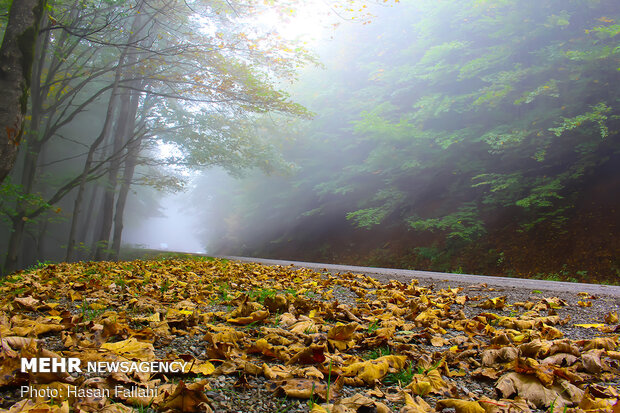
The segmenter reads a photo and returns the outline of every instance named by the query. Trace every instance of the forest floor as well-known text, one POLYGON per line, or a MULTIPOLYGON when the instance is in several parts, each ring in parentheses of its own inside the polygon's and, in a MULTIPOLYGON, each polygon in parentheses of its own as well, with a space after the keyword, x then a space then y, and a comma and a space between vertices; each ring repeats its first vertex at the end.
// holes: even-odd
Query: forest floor
POLYGON ((351 273, 337 274, 294 267, 270 266, 203 257, 179 258, 47 265, 14 274, 1 280, 0 328, 2 349, 0 361, 0 407, 8 411, 66 412, 73 411, 126 412, 135 411, 294 412, 430 412, 435 411, 480 412, 550 411, 561 412, 620 412, 619 297, 583 293, 494 287, 485 284, 431 285, 415 280, 394 280, 351 273), (43 358, 78 359, 84 372, 23 372, 21 359, 43 358), (139 366, 157 366, 159 362, 181 369, 177 372, 137 371, 139 366))

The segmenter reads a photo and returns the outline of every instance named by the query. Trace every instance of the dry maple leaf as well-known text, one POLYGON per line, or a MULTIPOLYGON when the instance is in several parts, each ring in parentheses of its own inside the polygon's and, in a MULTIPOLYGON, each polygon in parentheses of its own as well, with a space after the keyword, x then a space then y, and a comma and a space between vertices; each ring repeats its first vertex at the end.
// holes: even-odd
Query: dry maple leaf
POLYGON ((324 353, 326 349, 324 345, 311 344, 313 345, 305 348, 298 352, 289 359, 286 364, 289 365, 294 363, 307 364, 318 364, 322 363, 326 360, 324 353))
POLYGON ((331 408, 328 412, 335 413, 355 413, 363 411, 369 411, 379 413, 389 413, 390 409, 384 404, 371 399, 358 393, 350 397, 338 400, 331 408))
POLYGON ((355 378, 354 382, 359 383, 373 384, 381 379, 391 372, 396 372, 404 368, 407 358, 406 356, 389 355, 380 357, 374 360, 369 360, 360 362, 356 362, 350 365, 342 367, 342 374, 346 377, 353 377, 355 378))
POLYGON ((487 349, 482 352, 481 356, 482 366, 491 366, 502 363, 507 363, 515 360, 518 356, 518 350, 514 347, 505 347, 498 349, 487 349))
POLYGON ((411 389, 414 394, 423 396, 430 393, 442 394, 447 388, 447 384, 441 376, 438 369, 434 369, 427 371, 423 374, 416 374, 414 375, 410 384, 406 386, 407 389, 411 389))
POLYGON ((68 401, 64 401, 60 406, 53 406, 43 402, 34 402, 29 399, 25 399, 13 405, 7 412, 10 413, 26 412, 39 413, 69 413, 70 410, 68 401))
POLYGON ((501 309, 505 307, 506 305, 506 296, 499 296, 501 297, 497 297, 490 299, 488 299, 476 305, 475 307, 477 307, 485 309, 501 309))
POLYGON ((165 398, 159 406, 163 409, 181 412, 205 412, 212 413, 213 411, 210 406, 210 401, 204 393, 205 382, 198 382, 187 385, 182 381, 180 381, 174 390, 172 394, 165 398))
POLYGON ((232 323, 230 324, 246 325, 267 319, 270 315, 269 311, 263 310, 259 310, 261 311, 256 311, 252 312, 246 316, 237 317, 233 317, 227 318, 227 322, 232 323))
POLYGON ((583 345, 583 351, 587 351, 593 349, 597 349, 614 350, 617 346, 618 336, 614 337, 599 337, 589 340, 579 341, 578 344, 583 345))
POLYGON ((618 323, 619 319, 617 310, 613 312, 610 312, 605 315, 604 319, 606 324, 614 324, 618 323))
POLYGON ((322 400, 327 400, 327 386, 317 380, 305 378, 289 378, 277 383, 276 391, 283 393, 290 397, 294 397, 304 399, 318 398, 322 400))
POLYGON ((40 307, 41 301, 31 296, 25 297, 16 297, 13 301, 13 305, 17 308, 35 311, 40 307))
POLYGON ((495 386, 501 393, 503 397, 509 397, 514 394, 516 394, 532 403, 538 407, 548 407, 552 405, 559 407, 569 406, 574 402, 579 401, 584 392, 568 382, 562 382, 559 384, 555 384, 550 388, 546 388, 536 376, 529 375, 512 372, 501 377, 498 381, 495 386))
POLYGON ((403 390, 400 394, 404 400, 405 405, 401 408, 400 413, 429 413, 433 410, 430 405, 419 396, 416 396, 415 399, 403 390))
POLYGON ((108 350, 118 355, 131 359, 137 359, 145 361, 150 361, 155 359, 154 349, 152 344, 138 341, 134 338, 112 343, 105 343, 101 345, 101 349, 108 350))
POLYGON ((456 413, 486 413, 486 410, 481 406, 479 402, 475 401, 471 401, 456 399, 444 399, 438 401, 436 405, 436 410, 441 411, 447 408, 454 408, 456 413))

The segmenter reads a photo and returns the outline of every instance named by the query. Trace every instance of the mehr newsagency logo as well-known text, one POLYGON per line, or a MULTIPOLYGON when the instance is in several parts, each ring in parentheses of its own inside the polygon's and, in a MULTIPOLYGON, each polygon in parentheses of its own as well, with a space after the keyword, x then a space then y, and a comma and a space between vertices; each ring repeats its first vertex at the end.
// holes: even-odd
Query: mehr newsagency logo
MULTIPOLYGON (((70 374, 89 373, 103 374, 108 373, 147 373, 151 374, 162 373, 181 373, 189 371, 191 363, 183 361, 90 361, 84 364, 79 358, 41 357, 37 358, 21 358, 21 373, 66 373, 70 374)), ((25 385, 20 387, 20 396, 32 398, 53 398, 86 397, 104 398, 115 397, 156 397, 158 393, 158 388, 146 388, 135 386, 128 387, 116 386, 112 389, 106 388, 81 388, 70 385, 64 389, 37 387, 29 385, 25 385)))

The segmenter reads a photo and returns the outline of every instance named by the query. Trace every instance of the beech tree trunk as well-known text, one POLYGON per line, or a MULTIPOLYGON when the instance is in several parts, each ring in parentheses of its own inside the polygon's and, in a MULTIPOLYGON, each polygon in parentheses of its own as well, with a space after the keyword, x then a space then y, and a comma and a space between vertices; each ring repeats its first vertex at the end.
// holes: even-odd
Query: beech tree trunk
POLYGON ((122 63, 124 60, 124 55, 121 55, 110 98, 103 127, 99 135, 91 145, 88 152, 78 187, 78 192, 74 204, 74 208, 72 214, 71 224, 67 246, 65 261, 70 262, 73 260, 74 249, 76 244, 77 226, 84 196, 85 186, 88 180, 88 172, 93 164, 96 151, 104 140, 109 134, 117 103, 118 85, 120 81, 120 75, 122 63))
POLYGON ((140 150, 141 142, 141 138, 139 140, 133 143, 129 151, 128 157, 125 163, 124 173, 116 205, 114 220, 114 228, 112 244, 113 257, 114 261, 119 259, 122 238, 124 210, 125 208, 128 195, 137 163, 137 158, 140 150))
POLYGON ((128 119, 129 99, 130 94, 126 92, 120 98, 122 101, 113 139, 113 154, 119 154, 111 160, 109 169, 108 180, 105 190, 103 200, 103 216, 101 217, 102 225, 98 236, 98 240, 106 242, 100 244, 95 253, 95 260, 102 260, 107 259, 109 247, 108 243, 112 229, 114 210, 114 204, 118 183, 118 177, 121 165, 121 161, 120 156, 123 151, 123 145, 126 138, 125 131, 128 119))
POLYGON ((104 189, 96 183, 91 186, 87 208, 88 214, 81 214, 80 220, 78 226, 78 231, 76 237, 76 246, 75 256, 77 260, 83 260, 92 259, 93 255, 92 251, 89 250, 92 241, 96 236, 95 228, 98 229, 99 215, 101 207, 101 195, 104 189))
POLYGON ((30 87, 32 67, 35 55, 35 47, 39 32, 39 25, 47 0, 15 0, 12 4, 6 29, 0 51, 0 113, 0 183, 5 179, 14 165, 23 130, 23 122, 27 109, 28 98, 30 87))
POLYGON ((119 256, 122 237, 124 211, 128 194, 133 178, 142 141, 143 136, 135 137, 136 118, 141 94, 135 91, 131 93, 131 99, 127 124, 125 126, 125 133, 129 138, 133 140, 127 148, 127 155, 125 159, 123 175, 121 182, 114 215, 114 229, 112 243, 112 248, 113 259, 118 260, 119 256))

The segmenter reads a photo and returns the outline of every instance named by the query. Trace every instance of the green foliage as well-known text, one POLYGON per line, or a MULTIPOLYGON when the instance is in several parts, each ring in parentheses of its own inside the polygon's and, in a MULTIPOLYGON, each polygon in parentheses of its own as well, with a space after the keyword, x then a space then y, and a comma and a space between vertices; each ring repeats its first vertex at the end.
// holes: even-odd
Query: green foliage
POLYGON ((416 373, 411 363, 407 368, 400 371, 396 373, 391 373, 387 374, 383 380, 384 383, 389 384, 397 384, 403 387, 410 383, 416 373))
POLYGON ((15 204, 20 204, 29 210, 36 209, 42 206, 48 208, 50 207, 39 194, 24 193, 22 185, 12 183, 9 176, 0 186, 0 209, 5 215, 12 216, 17 215, 17 211, 14 207, 15 204))
POLYGON ((248 292, 248 296, 253 300, 261 303, 265 303, 264 302, 266 298, 275 296, 278 292, 272 289, 259 289, 257 290, 252 290, 248 292))
POLYGON ((54 262, 50 260, 45 260, 43 261, 37 261, 37 263, 36 264, 29 267, 24 270, 26 272, 30 272, 35 271, 35 270, 44 268, 51 264, 54 264, 54 262))
POLYGON ((607 124, 608 117, 607 114, 611 113, 612 109, 603 102, 599 102, 597 105, 593 106, 591 111, 581 115, 575 116, 571 118, 562 118, 562 124, 556 128, 548 128, 552 132, 558 137, 562 136, 563 133, 577 128, 586 123, 594 123, 599 129, 601 138, 606 138, 609 134, 609 130, 607 124))
POLYGON ((548 223, 562 230, 587 179, 619 153, 620 90, 618 85, 620 12, 612 0, 582 1, 520 2, 516 0, 492 1, 423 0, 405 4, 383 15, 377 26, 346 32, 341 39, 351 41, 325 54, 330 72, 307 73, 298 94, 317 115, 316 120, 296 130, 298 150, 284 144, 285 152, 297 165, 290 179, 268 180, 255 176, 238 185, 234 210, 222 214, 235 223, 236 239, 256 238, 256 232, 269 233, 255 243, 277 248, 293 241, 332 245, 332 240, 317 229, 323 225, 334 232, 355 228, 388 232, 405 229, 417 233, 427 246, 412 246, 418 259, 432 261, 432 266, 450 270, 450 246, 471 244, 488 232, 487 222, 498 222, 493 218, 509 216, 526 232, 548 223))
POLYGON ((368 208, 351 212, 346 214, 346 219, 351 220, 355 222, 357 226, 365 228, 369 228, 376 225, 380 224, 389 212, 389 210, 383 207, 376 207, 374 208, 368 208))
POLYGON ((431 231, 438 230, 447 232, 447 238, 471 241, 482 235, 485 231, 483 222, 479 218, 476 206, 467 206, 462 208, 457 212, 438 218, 420 219, 417 217, 410 217, 407 222, 411 228, 420 231, 431 231))
POLYGON ((378 320, 375 320, 373 323, 368 326, 367 331, 370 334, 372 334, 378 330, 380 326, 380 324, 378 320))
POLYGON ((1 45, 3 39, 6 26, 8 19, 9 10, 13 0, 0 0, 0 43, 1 45))
POLYGON ((384 347, 379 347, 371 350, 367 353, 366 353, 364 358, 371 360, 378 359, 378 358, 392 354, 392 351, 389 346, 382 346, 384 347))
POLYGON ((81 305, 80 305, 82 316, 85 321, 91 321, 95 319, 105 312, 105 308, 93 308, 90 303, 86 302, 88 301, 83 301, 81 305))

